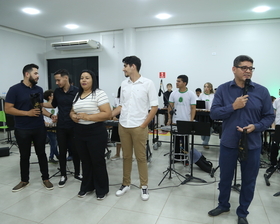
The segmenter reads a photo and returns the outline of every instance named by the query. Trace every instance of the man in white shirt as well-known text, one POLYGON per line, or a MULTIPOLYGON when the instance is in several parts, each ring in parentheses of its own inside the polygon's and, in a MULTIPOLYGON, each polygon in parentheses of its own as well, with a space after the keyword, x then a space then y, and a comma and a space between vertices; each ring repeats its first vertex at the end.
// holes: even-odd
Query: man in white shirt
POLYGON ((148 134, 148 125, 155 115, 158 109, 158 99, 156 90, 154 84, 151 80, 140 75, 139 72, 141 65, 141 60, 135 56, 130 56, 123 59, 124 66, 123 70, 125 75, 129 79, 124 80, 121 85, 121 91, 120 104, 112 113, 112 118, 120 113, 119 126, 119 133, 123 151, 123 180, 122 185, 116 193, 116 196, 120 196, 130 190, 132 162, 133 148, 137 162, 140 180, 141 198, 145 201, 149 199, 148 186, 148 170, 146 156, 146 145, 148 134))
MULTIPOLYGON (((176 86, 178 90, 172 92, 169 99, 170 106, 168 109, 168 114, 169 118, 167 124, 168 125, 172 123, 176 124, 176 120, 189 121, 194 121, 196 110, 196 101, 197 97, 193 91, 188 90, 187 86, 188 82, 188 76, 184 75, 177 76, 176 86), (170 111, 171 111, 171 107, 175 109, 175 113, 172 118, 170 111)), ((212 169, 212 163, 206 160, 206 159, 198 150, 194 149, 193 152, 194 152, 193 157, 193 162, 205 172, 210 173, 212 169)), ((180 139, 176 138, 175 147, 175 153, 180 153, 181 149, 180 148, 180 139)), ((188 137, 186 137, 181 139, 182 140, 182 144, 188 146, 188 137)), ((175 162, 177 162, 181 157, 175 156, 175 162)))

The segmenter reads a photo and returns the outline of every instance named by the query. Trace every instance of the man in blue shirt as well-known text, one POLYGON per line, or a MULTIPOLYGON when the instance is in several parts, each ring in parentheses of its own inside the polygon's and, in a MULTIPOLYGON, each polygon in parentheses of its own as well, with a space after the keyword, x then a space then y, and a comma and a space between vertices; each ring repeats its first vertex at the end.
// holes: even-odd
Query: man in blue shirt
POLYGON ((261 132, 265 130, 271 125, 274 120, 274 114, 269 93, 266 88, 254 82, 250 81, 248 86, 245 86, 245 79, 251 79, 254 69, 253 64, 253 59, 245 55, 240 55, 234 59, 232 70, 234 74, 234 80, 225 83, 219 86, 216 92, 211 109, 210 115, 213 120, 219 119, 223 119, 222 129, 223 131, 220 144, 220 154, 219 163, 220 169, 219 196, 218 200, 219 202, 218 207, 208 212, 209 216, 216 216, 229 211, 230 207, 229 199, 230 199, 231 186, 238 157, 239 147, 239 143, 243 130, 247 130, 247 136, 248 150, 247 159, 240 161, 241 169, 241 177, 242 181, 240 193, 239 205, 236 211, 238 218, 238 224, 248 224, 246 217, 249 213, 248 208, 253 198, 255 186, 259 168, 261 148, 262 147, 261 136, 261 132))
POLYGON ((43 96, 43 89, 37 85, 39 78, 38 66, 34 64, 28 64, 23 69, 23 80, 19 83, 10 87, 5 100, 5 112, 8 114, 14 115, 15 123, 15 135, 19 149, 20 155, 20 160, 21 182, 12 189, 13 193, 21 190, 29 185, 29 172, 30 164, 31 144, 33 143, 42 175, 43 184, 46 189, 51 190, 53 189, 53 184, 49 181, 48 164, 45 151, 46 133, 43 116, 44 115, 52 118, 52 114, 43 109, 42 110, 43 96))

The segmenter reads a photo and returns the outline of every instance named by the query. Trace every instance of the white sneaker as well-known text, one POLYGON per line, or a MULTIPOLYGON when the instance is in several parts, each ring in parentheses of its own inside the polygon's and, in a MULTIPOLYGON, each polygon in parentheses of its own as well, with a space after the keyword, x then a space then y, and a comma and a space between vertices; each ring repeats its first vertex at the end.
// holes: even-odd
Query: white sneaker
POLYGON ((141 191, 141 197, 143 201, 147 201, 149 198, 148 187, 146 186, 142 186, 141 191))
POLYGON ((111 157, 111 159, 109 160, 113 161, 121 159, 119 158, 121 157, 114 155, 116 156, 111 157))
POLYGON ((126 193, 126 192, 130 190, 130 186, 126 186, 122 185, 118 191, 116 192, 116 196, 121 196, 126 193))

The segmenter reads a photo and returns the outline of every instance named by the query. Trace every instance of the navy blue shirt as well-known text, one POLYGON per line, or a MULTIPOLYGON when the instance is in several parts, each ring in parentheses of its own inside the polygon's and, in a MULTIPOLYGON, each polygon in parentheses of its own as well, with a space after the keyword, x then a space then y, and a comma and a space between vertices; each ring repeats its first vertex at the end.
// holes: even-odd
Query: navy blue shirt
POLYGON ((74 86, 70 85, 70 86, 69 90, 65 93, 63 89, 64 88, 59 88, 55 89, 53 98, 52 105, 54 108, 58 107, 58 118, 57 127, 60 128, 70 128, 74 127, 74 123, 69 114, 70 114, 71 108, 72 110, 73 101, 78 91, 78 88, 74 86))
MULTIPOLYGON (((35 84, 33 87, 26 86, 21 80, 21 82, 9 88, 8 92, 7 93, 5 101, 14 105, 14 109, 15 108, 19 110, 28 111, 35 108, 34 107, 32 103, 30 95, 33 94, 39 93, 40 103, 44 102, 43 101, 43 89, 35 84)), ((39 117, 21 116, 14 116, 15 120, 15 128, 26 129, 35 129, 44 126, 44 121, 42 113, 39 117)))
POLYGON ((249 150, 259 149, 261 146, 261 133, 269 127, 273 122, 275 118, 270 95, 266 88, 258 84, 251 81, 248 89, 248 93, 249 97, 245 107, 240 109, 234 110, 232 105, 238 96, 239 98, 243 93, 243 89, 236 85, 234 80, 225 83, 219 86, 215 94, 213 102, 210 113, 210 117, 214 120, 223 119, 222 130, 221 144, 229 148, 237 148, 239 141, 241 137, 241 132, 237 131, 236 125, 242 128, 251 124, 255 125, 255 130, 247 135, 248 145, 249 150))

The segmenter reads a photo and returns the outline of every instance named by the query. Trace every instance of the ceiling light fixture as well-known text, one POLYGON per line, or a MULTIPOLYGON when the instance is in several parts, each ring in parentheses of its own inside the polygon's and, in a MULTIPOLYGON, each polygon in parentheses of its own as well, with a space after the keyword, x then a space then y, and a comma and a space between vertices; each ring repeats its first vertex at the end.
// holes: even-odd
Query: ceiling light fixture
POLYGON ((265 12, 271 9, 269 8, 271 7, 265 6, 260 6, 253 9, 254 12, 265 12))
POLYGON ((69 24, 64 26, 67 28, 70 29, 77 29, 79 26, 75 24, 69 24))
POLYGON ((22 11, 26 13, 31 15, 35 15, 40 13, 40 11, 34 8, 23 8, 22 11))
POLYGON ((159 19, 163 19, 161 20, 165 19, 168 19, 172 16, 169 14, 165 13, 161 13, 155 16, 155 17, 159 19))

